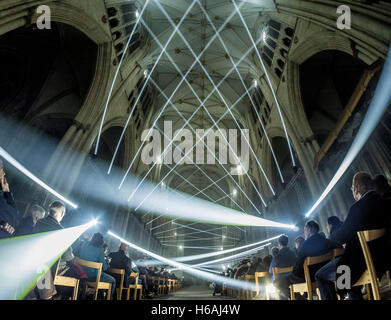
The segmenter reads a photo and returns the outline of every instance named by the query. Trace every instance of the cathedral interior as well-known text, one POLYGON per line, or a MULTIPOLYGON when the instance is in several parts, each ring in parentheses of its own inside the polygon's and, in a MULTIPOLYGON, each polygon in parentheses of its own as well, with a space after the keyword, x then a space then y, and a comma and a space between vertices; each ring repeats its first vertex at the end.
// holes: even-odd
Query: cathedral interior
MULTIPOLYGON (((129 246, 127 254, 132 261, 153 264, 175 273, 182 287, 161 299, 186 299, 206 290, 211 298, 213 278, 255 254, 262 258, 272 253, 279 235, 286 234, 292 249, 296 237, 303 236, 303 228, 309 216, 319 224, 320 231, 328 237, 327 222, 332 215, 344 221, 355 200, 351 192, 352 179, 357 172, 368 172, 371 176, 382 175, 391 182, 391 136, 390 81, 391 5, 388 1, 372 0, 0 0, 0 153, 10 190, 14 197, 19 219, 26 217, 34 204, 47 208, 55 199, 65 203, 66 213, 60 224, 69 232, 87 224, 92 218, 97 224, 85 228, 50 258, 55 261, 84 232, 101 233, 110 251, 114 252, 125 239, 129 246), (189 295, 180 295, 181 290, 188 290, 189 295), (200 260, 185 259, 203 255, 200 260)), ((7 252, 7 246, 26 240, 10 237, 0 241, 0 251, 7 252)), ((256 298, 251 293, 247 296, 239 290, 230 297, 238 299, 256 298)))

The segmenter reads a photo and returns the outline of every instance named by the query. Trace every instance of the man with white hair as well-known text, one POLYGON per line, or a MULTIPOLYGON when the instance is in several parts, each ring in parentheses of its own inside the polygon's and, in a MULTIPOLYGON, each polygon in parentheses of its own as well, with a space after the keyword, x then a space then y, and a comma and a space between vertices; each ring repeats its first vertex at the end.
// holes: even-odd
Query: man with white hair
MULTIPOLYGON (((38 221, 34 229, 34 233, 39 233, 64 229, 61 223, 66 211, 66 207, 62 202, 58 201, 53 201, 49 206, 49 215, 45 218, 38 221)), ((57 266, 56 262, 48 272, 49 274, 43 277, 51 280, 48 286, 43 288, 38 288, 40 299, 58 299, 62 296, 58 294, 54 285, 53 280, 57 266)), ((69 269, 73 262, 74 256, 72 249, 70 246, 61 257, 59 261, 58 274, 66 276, 69 269)))
POLYGON ((10 191, 9 187, 4 170, 3 163, 0 158, 0 238, 6 238, 11 237, 14 233, 18 218, 18 215, 13 196, 10 191))
POLYGON ((15 234, 17 236, 32 234, 34 231, 35 226, 39 220, 44 218, 46 213, 44 208, 38 205, 34 205, 32 206, 31 206, 26 217, 22 219, 17 228, 15 234))

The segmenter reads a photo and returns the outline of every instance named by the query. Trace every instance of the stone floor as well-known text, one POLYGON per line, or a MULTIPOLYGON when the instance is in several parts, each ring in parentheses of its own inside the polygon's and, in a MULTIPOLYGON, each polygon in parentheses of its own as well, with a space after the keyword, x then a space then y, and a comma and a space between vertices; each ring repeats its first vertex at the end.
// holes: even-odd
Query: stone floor
POLYGON ((204 285, 191 285, 184 287, 175 292, 168 295, 163 295, 153 300, 235 300, 232 298, 228 297, 217 294, 213 297, 213 290, 209 288, 204 285))
MULTIPOLYGON (((191 285, 184 287, 177 291, 173 293, 166 295, 162 295, 153 300, 238 300, 233 298, 225 296, 221 296, 220 294, 213 295, 213 290, 212 290, 204 285, 191 285)), ((391 288, 388 284, 386 285, 381 285, 380 289, 382 300, 391 300, 391 288)), ((259 300, 259 298, 254 298, 254 300, 259 300)))

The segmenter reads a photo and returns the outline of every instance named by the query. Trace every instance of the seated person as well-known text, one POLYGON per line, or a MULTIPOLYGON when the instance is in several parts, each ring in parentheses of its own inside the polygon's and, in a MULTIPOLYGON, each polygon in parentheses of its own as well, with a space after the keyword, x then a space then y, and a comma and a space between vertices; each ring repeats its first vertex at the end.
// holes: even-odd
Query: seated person
MULTIPOLYGON (((303 266, 306 258, 309 257, 319 256, 327 253, 337 247, 341 247, 339 245, 327 239, 319 233, 319 225, 314 221, 308 221, 304 227, 304 235, 306 240, 303 243, 298 252, 298 256, 295 262, 294 267, 292 272, 277 279, 275 284, 286 299, 289 295, 289 288, 290 284, 301 283, 305 282, 304 270, 303 266)), ((311 279, 315 280, 315 274, 318 269, 326 263, 318 265, 313 265, 309 267, 311 279)))
POLYGON ((89 242, 90 240, 90 233, 87 231, 86 231, 78 238, 72 246, 73 252, 76 257, 79 257, 80 250, 82 246, 85 242, 89 242))
POLYGON ((234 279, 238 279, 238 277, 245 275, 248 271, 250 267, 250 261, 248 260, 242 260, 234 275, 234 279))
POLYGON ((333 233, 335 233, 342 225, 342 221, 336 216, 332 216, 327 219, 327 228, 330 238, 333 233))
POLYGON ((298 236, 295 240, 295 251, 297 257, 298 253, 298 252, 301 246, 305 240, 302 236, 298 236))
POLYGON ((44 218, 46 213, 44 208, 38 205, 35 205, 31 206, 26 217, 22 219, 16 229, 15 236, 19 236, 31 234, 34 232, 34 229, 38 221, 39 220, 44 218))
MULTIPOLYGON (((109 268, 109 261, 105 258, 104 247, 103 249, 104 239, 102 233, 95 233, 89 242, 84 242, 80 250, 79 257, 84 260, 102 263, 102 270, 101 275, 99 281, 111 283, 111 298, 113 298, 116 286, 116 281, 114 277, 105 272, 103 272, 109 268)), ((97 270, 92 268, 83 267, 88 277, 91 281, 95 281, 97 274, 97 270)))
POLYGON ((261 272, 266 271, 265 267, 262 263, 262 258, 254 256, 252 259, 250 268, 249 269, 247 273, 249 275, 254 275, 256 271, 257 272, 261 272))
MULTIPOLYGON (((279 249, 278 253, 273 259, 269 267, 269 273, 273 275, 273 267, 282 268, 290 267, 294 265, 296 260, 296 256, 294 252, 288 248, 288 244, 289 238, 285 235, 281 235, 278 239, 278 243, 279 249)), ((276 276, 279 277, 283 275, 285 273, 281 273, 276 276)), ((275 280, 273 276, 272 278, 273 282, 275 280)))
POLYGON ((3 168, 3 163, 0 158, 0 239, 10 237, 14 235, 16 227, 18 223, 18 213, 13 196, 11 192, 7 181, 5 172, 3 168))
MULTIPOLYGON (((382 199, 380 195, 373 190, 373 182, 370 175, 365 172, 357 172, 353 178, 352 185, 353 198, 357 201, 350 208, 346 220, 336 232, 332 234, 331 239, 340 244, 345 246, 345 250, 343 255, 334 259, 320 269, 316 274, 316 281, 320 291, 322 300, 337 300, 334 283, 337 277, 336 273, 338 266, 344 265, 350 267, 351 285, 357 282, 363 273, 367 268, 359 239, 357 235, 358 231, 387 228, 391 208, 388 200, 382 199)), ((380 279, 382 275, 389 267, 389 250, 388 237, 386 236, 369 242, 369 247, 375 267, 378 278, 380 279)), ((358 286, 344 289, 340 288, 339 293, 342 296, 348 294, 350 300, 363 300, 361 288, 358 286)))
MULTIPOLYGON (((62 220, 65 215, 66 211, 65 205, 59 201, 53 201, 49 206, 49 215, 45 218, 39 220, 33 229, 34 233, 39 233, 64 229, 64 228, 61 224, 62 220)), ((48 272, 53 280, 54 278, 57 267, 57 264, 59 264, 58 269, 58 275, 69 276, 71 277, 75 275, 70 274, 73 263, 74 255, 70 246, 61 257, 59 261, 53 265, 51 269, 48 272)), ((56 288, 52 282, 51 285, 42 289, 37 286, 37 292, 39 296, 39 299, 61 299, 63 294, 67 294, 69 292, 67 290, 60 292, 62 288, 56 288)))

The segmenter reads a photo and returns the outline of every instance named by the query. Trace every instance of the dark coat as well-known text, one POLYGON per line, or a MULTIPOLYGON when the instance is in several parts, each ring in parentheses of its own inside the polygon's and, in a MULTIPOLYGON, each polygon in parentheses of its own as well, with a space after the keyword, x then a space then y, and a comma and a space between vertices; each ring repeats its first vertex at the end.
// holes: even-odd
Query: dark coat
POLYGON ((34 229, 35 225, 32 217, 30 216, 23 218, 20 222, 15 232, 15 236, 20 236, 32 234, 34 231, 34 229))
MULTIPOLYGON (((7 223, 13 227, 15 229, 16 229, 18 222, 18 214, 15 203, 12 193, 0 191, 0 225, 7 223)), ((6 238, 11 237, 11 235, 5 231, 1 229, 0 230, 0 239, 2 238, 6 238)))
MULTIPOLYGON (((35 226, 34 231, 34 233, 39 233, 60 230, 64 229, 64 228, 56 219, 49 215, 45 218, 39 220, 35 226)), ((60 273, 64 272, 67 266, 67 261, 73 260, 74 256, 73 254, 72 247, 69 247, 61 257, 61 264, 59 268, 60 273)), ((53 275, 54 275, 57 264, 55 264, 52 268, 53 275)))
POLYGON ((296 260, 296 256, 294 252, 290 249, 287 247, 283 247, 285 248, 280 249, 278 254, 273 258, 272 264, 272 268, 275 267, 282 268, 289 267, 294 265, 296 260))
MULTIPOLYGON (((335 248, 342 247, 333 241, 327 239, 318 233, 313 235, 303 242, 301 246, 298 251, 297 257, 293 271, 293 274, 297 277, 304 279, 304 269, 303 265, 307 257, 313 257, 323 255, 327 253, 335 248)), ((328 262, 323 263, 309 266, 309 270, 312 281, 314 281, 314 276, 317 270, 328 262)))
MULTIPOLYGON (((357 233, 359 231, 386 228, 388 223, 389 216, 391 208, 389 201, 382 199, 375 191, 370 191, 361 198, 361 199, 351 206, 346 219, 342 226, 331 236, 331 239, 341 244, 346 244, 345 251, 337 265, 346 265, 350 267, 351 271, 351 281, 352 285, 358 280, 366 269, 366 265, 357 233)), ((379 277, 384 273, 389 265, 389 247, 387 236, 382 238, 369 242, 369 247, 374 263, 376 271, 379 277)))
MULTIPOLYGON (((132 272, 132 262, 130 258, 126 256, 125 252, 121 250, 119 250, 119 251, 111 253, 109 255, 112 259, 110 263, 110 268, 125 269, 124 286, 128 287, 130 283, 130 278, 129 280, 130 275, 132 272)), ((118 275, 112 275, 116 277, 117 283, 119 283, 118 275)))

